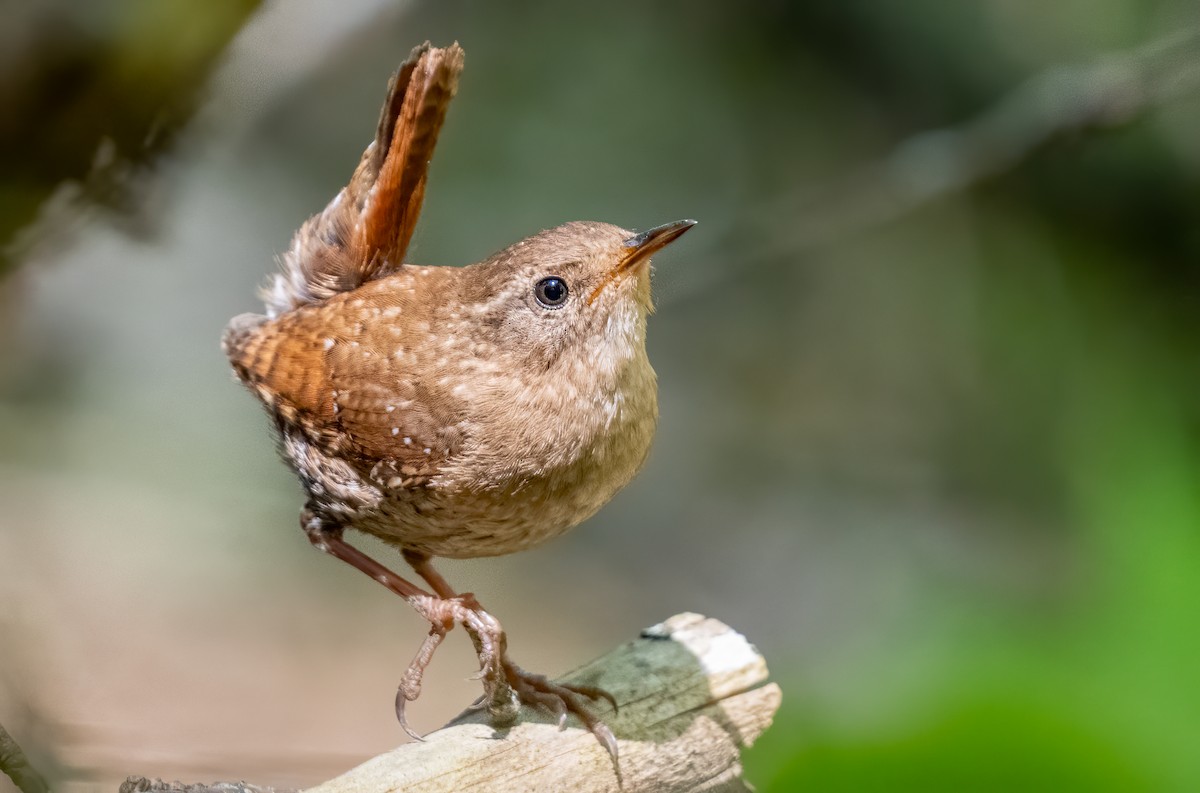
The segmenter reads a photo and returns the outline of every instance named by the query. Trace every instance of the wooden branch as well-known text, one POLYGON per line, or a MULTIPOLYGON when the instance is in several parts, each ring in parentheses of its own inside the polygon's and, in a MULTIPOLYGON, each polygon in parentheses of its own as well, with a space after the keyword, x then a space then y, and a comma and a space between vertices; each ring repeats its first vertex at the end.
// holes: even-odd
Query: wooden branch
POLYGON ((611 758, 590 733, 574 725, 561 731, 554 720, 525 710, 516 725, 498 730, 487 724, 486 714, 468 711, 420 742, 403 745, 311 790, 306 793, 448 793, 452 791, 486 791, 496 793, 542 791, 691 793, 752 790, 741 778, 740 749, 749 745, 769 726, 782 697, 777 685, 766 682, 768 674, 764 659, 745 638, 717 620, 684 613, 642 632, 640 637, 567 676, 566 681, 601 687, 613 694, 620 706, 619 714, 605 718, 619 741, 620 784, 611 758))
MULTIPOLYGON (((561 730, 555 720, 524 708, 516 725, 500 729, 490 726, 485 712, 468 710, 420 742, 404 744, 304 793, 448 793, 467 790, 491 793, 530 793, 568 790, 583 793, 732 793, 752 790, 743 779, 739 753, 768 728, 781 701, 780 687, 769 682, 765 660, 744 637, 717 620, 685 612, 643 631, 639 637, 567 676, 564 680, 607 689, 619 702, 620 712, 604 719, 618 740, 620 781, 611 757, 590 732, 573 724, 561 730)), ((280 793, 243 782, 188 785, 130 776, 120 793, 280 793)))

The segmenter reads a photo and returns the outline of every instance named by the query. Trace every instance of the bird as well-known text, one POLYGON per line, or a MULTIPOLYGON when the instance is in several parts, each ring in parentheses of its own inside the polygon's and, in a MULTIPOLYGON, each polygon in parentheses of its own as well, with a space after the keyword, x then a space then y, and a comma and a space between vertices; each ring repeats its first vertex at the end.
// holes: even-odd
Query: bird
POLYGON ((459 593, 436 571, 431 560, 488 557, 518 552, 552 539, 594 514, 637 474, 648 456, 658 419, 656 377, 645 350, 647 319, 652 310, 650 259, 696 224, 688 219, 636 232, 601 222, 571 222, 535 233, 469 266, 423 266, 404 262, 425 191, 430 160, 465 60, 460 45, 420 45, 393 75, 374 136, 348 183, 323 210, 302 224, 262 293, 266 312, 238 315, 226 327, 221 343, 236 378, 262 403, 274 427, 281 455, 298 476, 307 497, 299 521, 312 545, 367 574, 410 604, 431 627, 398 687, 395 710, 405 732, 420 739, 407 723, 404 706, 419 696, 423 675, 446 634, 461 624, 475 644, 484 694, 477 703, 498 724, 513 723, 523 704, 551 712, 563 725, 572 714, 616 757, 616 738, 594 709, 612 695, 592 687, 559 683, 521 669, 508 657, 506 632, 472 593, 459 593), (351 530, 373 536, 396 548, 425 586, 416 585, 355 547, 345 537, 351 530))

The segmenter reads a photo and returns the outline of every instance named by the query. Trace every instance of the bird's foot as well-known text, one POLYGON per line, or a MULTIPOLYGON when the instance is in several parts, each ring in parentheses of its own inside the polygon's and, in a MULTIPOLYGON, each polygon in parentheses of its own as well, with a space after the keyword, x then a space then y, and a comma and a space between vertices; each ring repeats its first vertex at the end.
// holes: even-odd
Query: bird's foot
POLYGON ((598 687, 554 682, 542 675, 531 673, 522 669, 506 657, 502 657, 501 664, 505 679, 520 703, 549 713, 557 718, 561 730, 565 727, 569 715, 575 715, 608 752, 616 764, 618 755, 617 741, 611 730, 593 711, 592 704, 606 699, 616 713, 618 709, 617 701, 610 693, 598 687))
POLYGON ((503 725, 514 722, 521 704, 503 673, 503 663, 506 639, 500 623, 482 608, 472 594, 466 593, 450 598, 426 596, 410 598, 410 604, 431 623, 430 631, 403 676, 396 697, 396 713, 402 727, 412 738, 420 740, 420 736, 408 726, 405 714, 406 704, 419 696, 424 673, 439 645, 456 623, 463 625, 474 643, 481 667, 479 675, 484 685, 485 695, 480 701, 480 706, 486 706, 494 721, 503 725))
POLYGON ((552 714, 564 729, 569 715, 575 715, 617 762, 617 744, 611 729, 592 711, 593 703, 606 699, 617 711, 617 702, 611 694, 597 687, 554 682, 544 676, 527 672, 508 659, 506 651, 507 640, 501 624, 481 606, 472 594, 465 593, 449 598, 425 596, 409 599, 415 609, 431 623, 430 631, 404 675, 396 695, 396 712, 402 726, 409 735, 420 741, 420 737, 408 726, 405 716, 405 705, 419 697, 423 675, 437 648, 455 624, 461 624, 473 640, 481 668, 476 676, 483 684, 484 694, 473 704, 472 709, 486 709, 496 726, 511 725, 516 720, 521 704, 552 714))

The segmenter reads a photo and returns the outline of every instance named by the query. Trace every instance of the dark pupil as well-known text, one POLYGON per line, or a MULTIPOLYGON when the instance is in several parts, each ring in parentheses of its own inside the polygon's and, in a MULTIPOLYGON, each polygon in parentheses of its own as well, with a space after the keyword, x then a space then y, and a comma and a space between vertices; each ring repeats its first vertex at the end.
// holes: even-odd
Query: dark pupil
POLYGON ((557 306, 562 304, 566 299, 568 292, 566 283, 557 277, 551 277, 540 280, 536 287, 536 296, 541 303, 548 306, 557 306))

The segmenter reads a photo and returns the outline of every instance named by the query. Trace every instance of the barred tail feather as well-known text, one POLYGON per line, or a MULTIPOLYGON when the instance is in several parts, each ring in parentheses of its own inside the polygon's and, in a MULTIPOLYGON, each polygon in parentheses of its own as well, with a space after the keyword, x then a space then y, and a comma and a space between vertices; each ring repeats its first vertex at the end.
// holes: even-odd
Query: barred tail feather
POLYGON ((455 94, 465 55, 457 43, 445 48, 434 48, 427 42, 416 49, 392 77, 377 128, 375 140, 367 147, 350 181, 320 214, 313 216, 299 228, 288 251, 281 256, 280 270, 261 292, 269 316, 276 317, 302 305, 319 302, 392 272, 401 267, 422 206, 428 168, 449 103, 455 94))

